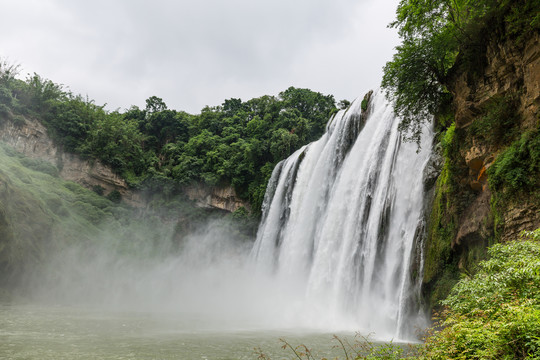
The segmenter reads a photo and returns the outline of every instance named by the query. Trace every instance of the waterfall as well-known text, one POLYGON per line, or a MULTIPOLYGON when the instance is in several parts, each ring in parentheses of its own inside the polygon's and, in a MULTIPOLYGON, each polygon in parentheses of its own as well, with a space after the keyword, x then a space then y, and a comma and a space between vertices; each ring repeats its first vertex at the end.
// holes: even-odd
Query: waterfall
POLYGON ((424 194, 422 174, 429 157, 431 136, 424 134, 420 150, 415 143, 402 142, 398 129, 398 120, 394 115, 392 106, 378 90, 370 101, 367 120, 361 114, 361 102, 358 98, 347 110, 341 110, 330 120, 325 134, 318 140, 300 149, 275 167, 263 203, 263 215, 251 256, 260 272, 270 273, 279 282, 285 282, 303 296, 298 310, 302 316, 322 326, 352 329, 367 333, 375 333, 376 338, 413 339, 415 327, 420 327, 423 319, 419 303, 419 281, 422 270, 421 241, 424 228, 423 204, 424 194))

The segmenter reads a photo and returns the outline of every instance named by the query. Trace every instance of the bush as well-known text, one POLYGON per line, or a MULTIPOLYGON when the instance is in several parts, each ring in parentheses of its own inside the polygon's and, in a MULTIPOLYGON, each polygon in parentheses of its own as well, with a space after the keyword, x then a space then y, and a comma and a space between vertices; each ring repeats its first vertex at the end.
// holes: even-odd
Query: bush
POLYGON ((14 117, 13 115, 12 121, 15 126, 19 128, 25 125, 26 123, 26 119, 21 115, 15 115, 14 117))
POLYGON ((514 194, 524 192, 537 191, 540 185, 540 137, 538 131, 523 133, 520 139, 513 143, 497 157, 494 163, 488 170, 488 180, 491 189, 500 192, 504 192, 508 194, 514 194))
POLYGON ((437 324, 444 330, 429 336, 422 351, 424 357, 430 359, 511 359, 540 358, 540 228, 535 231, 525 234, 526 239, 503 244, 496 244, 489 249, 489 259, 480 263, 480 270, 475 276, 462 279, 452 290, 451 294, 443 303, 447 308, 443 321, 437 324))
POLYGON ((105 190, 106 189, 99 185, 95 185, 93 186, 92 187, 92 191, 93 191, 98 195, 103 196, 105 190))
POLYGON ((32 170, 37 171, 56 177, 58 177, 59 173, 57 168, 49 162, 42 160, 38 159, 34 159, 26 157, 20 158, 20 163, 27 168, 32 170))
POLYGON ((511 96, 496 96, 489 100, 484 111, 484 115, 479 118, 472 123, 470 129, 472 134, 483 138, 492 143, 500 143, 504 144, 509 142, 515 137, 516 131, 516 126, 519 122, 519 117, 515 98, 511 96))
POLYGON ((120 202, 122 198, 121 193, 117 190, 112 190, 106 197, 106 198, 115 203, 119 203, 120 202))
POLYGON ((5 104, 4 103, 0 103, 0 117, 5 118, 9 118, 10 115, 10 111, 9 107, 5 104))

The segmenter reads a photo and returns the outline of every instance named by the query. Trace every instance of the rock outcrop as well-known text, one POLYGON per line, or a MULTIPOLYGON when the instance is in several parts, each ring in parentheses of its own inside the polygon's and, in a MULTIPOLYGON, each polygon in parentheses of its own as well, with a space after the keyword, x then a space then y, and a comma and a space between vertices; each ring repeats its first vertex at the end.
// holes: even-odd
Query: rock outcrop
POLYGON ((38 120, 26 118, 24 124, 15 124, 9 121, 5 121, 0 127, 0 140, 11 146, 20 152, 29 157, 46 161, 54 165, 58 168, 60 177, 67 180, 76 182, 85 187, 91 189, 94 187, 99 186, 104 189, 104 194, 107 194, 115 190, 120 192, 124 201, 133 206, 141 206, 142 204, 140 197, 129 189, 125 181, 108 167, 96 160, 88 161, 77 155, 65 152, 55 145, 47 133, 47 129, 38 120))
POLYGON ((540 35, 537 33, 532 35, 523 46, 517 46, 510 40, 505 42, 493 41, 488 44, 486 56, 487 64, 482 75, 472 81, 469 80, 471 74, 465 73, 456 73, 454 77, 450 79, 449 84, 454 97, 455 116, 456 128, 467 127, 481 112, 484 105, 494 96, 520 90, 518 111, 522 115, 524 128, 535 128, 540 107, 540 35))
MULTIPOLYGON (((437 180, 436 193, 430 216, 428 236, 425 248, 424 278, 423 289, 427 302, 436 307, 439 302, 447 296, 452 286, 459 278, 459 272, 472 273, 477 268, 477 264, 487 256, 487 247, 497 241, 505 242, 518 239, 523 230, 533 230, 540 227, 540 210, 539 191, 529 184, 538 184, 532 177, 540 178, 537 170, 531 170, 531 166, 520 167, 524 161, 535 161, 533 151, 525 150, 516 156, 515 145, 523 143, 524 139, 537 139, 540 123, 540 37, 538 33, 529 34, 528 38, 517 44, 494 33, 486 46, 484 65, 473 70, 465 70, 468 65, 456 65, 449 76, 446 84, 453 96, 454 129, 446 133, 447 145, 445 149, 443 171, 437 180), (528 180, 511 182, 515 173, 525 173, 528 180), (497 166, 497 176, 493 170, 491 166, 497 166)), ((437 166, 428 166, 427 174, 437 174, 437 166)), ((432 176, 425 176, 426 189, 433 184, 432 176)), ((527 146, 537 144, 531 140, 527 146)))
POLYGON ((195 202, 196 206, 209 209, 218 209, 233 212, 242 207, 246 208, 249 212, 251 209, 249 203, 240 199, 237 195, 233 187, 229 186, 219 186, 211 187, 200 184, 196 184, 184 188, 184 192, 189 199, 195 202))
MULTIPOLYGON (((540 116, 540 35, 536 33, 531 35, 527 42, 519 46, 510 41, 503 42, 493 41, 487 45, 486 58, 487 62, 482 75, 474 77, 467 73, 456 73, 449 83, 454 99, 454 107, 456 128, 465 129, 485 113, 485 108, 494 97, 514 96, 518 123, 512 125, 520 132, 537 129, 540 116)), ((460 148, 460 153, 468 169, 469 176, 461 181, 463 185, 470 187, 477 196, 463 213, 455 243, 462 243, 466 238, 486 237, 486 224, 492 224, 490 205, 490 193, 488 187, 488 170, 498 155, 505 147, 503 143, 473 137, 471 143, 460 148)), ((522 230, 529 230, 540 227, 540 216, 539 207, 532 198, 529 202, 516 204, 510 209, 502 214, 504 226, 500 235, 500 241, 508 241, 516 238, 522 230)))

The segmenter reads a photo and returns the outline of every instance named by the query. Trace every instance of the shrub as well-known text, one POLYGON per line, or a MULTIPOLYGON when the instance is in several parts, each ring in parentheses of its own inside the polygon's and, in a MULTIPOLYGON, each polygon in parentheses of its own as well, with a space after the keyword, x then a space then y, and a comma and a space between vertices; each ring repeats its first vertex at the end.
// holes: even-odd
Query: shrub
POLYGON ((106 197, 106 198, 115 203, 119 203, 120 202, 122 197, 120 192, 117 190, 112 190, 106 197))
POLYGON ((488 170, 488 180, 491 189, 509 194, 515 194, 521 192, 528 192, 533 191, 540 186, 539 174, 540 172, 540 137, 538 131, 523 133, 520 139, 514 142, 498 156, 493 164, 488 170))
POLYGON ((4 103, 0 103, 0 117, 5 118, 9 118, 10 115, 10 111, 9 107, 5 104, 4 103))
POLYGON ((101 187, 103 186, 98 185, 94 185, 93 187, 92 185, 92 191, 93 191, 98 195, 102 196, 104 194, 105 188, 101 187))
POLYGON ((27 168, 32 170, 37 171, 56 177, 58 177, 59 173, 57 168, 49 162, 42 160, 38 159, 34 159, 26 157, 20 158, 20 163, 27 168))
POLYGON ((21 115, 15 115, 14 117, 13 115, 12 121, 15 126, 19 128, 23 126, 26 122, 25 118, 21 115))
POLYGON ((447 308, 443 321, 437 324, 444 330, 429 336, 422 351, 424 357, 430 359, 513 359, 540 358, 540 228, 533 232, 525 234, 526 239, 503 244, 496 244, 489 249, 489 259, 480 263, 480 270, 475 276, 462 279, 452 290, 451 294, 443 303, 447 308))

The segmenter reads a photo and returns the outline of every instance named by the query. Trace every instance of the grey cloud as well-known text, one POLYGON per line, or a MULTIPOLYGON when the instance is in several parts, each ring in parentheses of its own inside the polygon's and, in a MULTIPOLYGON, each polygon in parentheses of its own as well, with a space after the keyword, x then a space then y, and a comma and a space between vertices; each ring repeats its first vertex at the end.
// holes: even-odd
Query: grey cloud
POLYGON ((14 17, 0 27, 5 35, 7 27, 17 29, 0 41, 0 57, 5 53, 23 64, 25 70, 38 73, 54 81, 70 85, 74 91, 87 94, 99 103, 109 102, 109 108, 126 108, 133 104, 143 106, 145 98, 154 95, 162 97, 170 107, 197 113, 205 105, 216 105, 231 97, 249 98, 266 94, 274 94, 292 85, 308 87, 321 92, 335 94, 337 98, 358 96, 363 89, 359 84, 364 76, 368 86, 376 85, 371 75, 380 71, 396 43, 395 35, 389 34, 386 25, 393 17, 397 0, 331 0, 202 0, 194 1, 141 0, 95 1, 51 0, 42 2, 36 10, 31 7, 32 1, 21 0, 9 4, 14 17), (30 23, 21 23, 21 16, 29 17, 30 23), (362 28, 361 22, 369 23, 370 28, 362 28), (366 75, 356 67, 360 62, 366 75), (19 46, 20 41, 28 46, 19 46))

